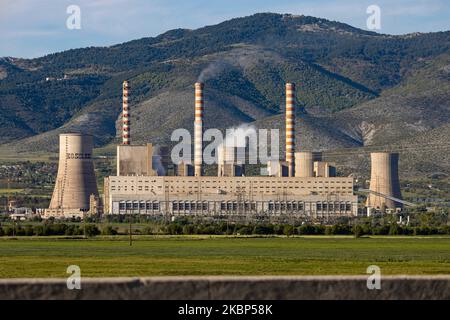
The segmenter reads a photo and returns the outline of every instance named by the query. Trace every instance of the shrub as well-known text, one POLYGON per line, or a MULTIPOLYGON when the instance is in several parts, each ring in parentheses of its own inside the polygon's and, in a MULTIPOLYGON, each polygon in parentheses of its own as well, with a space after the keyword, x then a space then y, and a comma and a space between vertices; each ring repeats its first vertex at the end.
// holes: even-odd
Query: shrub
POLYGON ((326 230, 326 227, 319 225, 315 226, 311 225, 303 225, 297 228, 297 233, 300 235, 324 235, 326 230))
POLYGON ((78 225, 68 225, 66 229, 64 234, 68 236, 81 235, 82 233, 78 225))
POLYGON ((414 230, 414 234, 417 235, 431 235, 432 233, 432 231, 430 227, 426 226, 421 226, 423 227, 416 227, 414 230))
POLYGON ((196 233, 196 227, 195 229, 194 225, 186 225, 182 227, 184 228, 183 229, 182 233, 185 235, 192 235, 196 233))
POLYGON ((284 226, 282 225, 274 225, 274 234, 279 235, 283 235, 284 233, 284 226))
POLYGON ((439 233, 442 234, 450 234, 450 227, 448 226, 444 226, 440 228, 439 233))
POLYGON ((25 227, 25 235, 28 236, 32 236, 34 235, 34 231, 33 227, 28 225, 28 226, 25 227))
POLYGON ((13 229, 13 228, 6 226, 8 227, 6 227, 3 229, 5 237, 6 236, 12 236, 14 232, 13 229))
POLYGON ((45 226, 38 225, 33 228, 34 230, 34 235, 39 236, 44 236, 48 235, 46 233, 46 228, 43 227, 45 226))
POLYGON ((351 226, 338 224, 339 225, 334 225, 331 227, 330 234, 335 235, 348 235, 352 234, 351 226))
POLYGON ((251 235, 253 230, 251 226, 244 226, 240 227, 237 231, 238 234, 243 235, 251 235))
POLYGON ((167 233, 171 235, 181 235, 183 232, 183 227, 180 225, 176 223, 172 223, 167 226, 167 233))
POLYGON ((289 237, 290 236, 294 235, 295 233, 295 228, 291 225, 285 225, 283 228, 283 234, 289 237))
POLYGON ((397 235, 402 234, 402 228, 395 223, 393 224, 391 224, 389 230, 389 235, 397 235))
POLYGON ((49 225, 47 228, 47 234, 50 235, 56 236, 65 235, 68 226, 65 224, 52 224, 54 225, 49 225))
POLYGON ((389 225, 385 225, 377 228, 374 228, 372 232, 375 235, 388 235, 390 231, 390 227, 389 225))
POLYGON ((260 225, 256 225, 253 229, 253 234, 262 235, 269 235, 274 233, 274 230, 273 225, 266 225, 258 224, 260 225))
POLYGON ((316 225, 318 226, 314 226, 316 236, 317 235, 324 235, 325 233, 326 227, 321 225, 316 225))
POLYGON ((25 236, 25 229, 20 226, 16 226, 15 231, 15 236, 25 236))
POLYGON ((200 234, 205 234, 209 235, 220 234, 220 232, 212 225, 208 225, 204 226, 200 226, 197 230, 197 233, 200 234))
POLYGON ((117 235, 118 233, 117 229, 116 229, 111 226, 107 226, 103 228, 101 234, 104 235, 117 235))
POLYGON ((91 224, 87 224, 83 229, 84 235, 87 237, 92 237, 96 236, 100 234, 100 231, 96 225, 91 224))
POLYGON ((353 226, 352 230, 355 237, 355 238, 359 238, 365 234, 364 231, 363 227, 360 225, 357 225, 353 226))
POLYGON ((403 230, 402 234, 403 232, 403 235, 410 235, 414 234, 414 229, 413 229, 409 227, 406 227, 401 230, 403 230))

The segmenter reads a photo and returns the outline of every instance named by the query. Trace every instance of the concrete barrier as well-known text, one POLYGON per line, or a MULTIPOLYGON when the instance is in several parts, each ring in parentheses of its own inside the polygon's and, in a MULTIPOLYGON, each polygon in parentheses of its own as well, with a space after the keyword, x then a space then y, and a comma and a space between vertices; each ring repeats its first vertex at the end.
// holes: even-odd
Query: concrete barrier
POLYGON ((18 299, 25 300, 34 299, 38 300, 67 299, 107 299, 160 300, 309 300, 331 299, 335 300, 368 299, 400 299, 404 300, 413 299, 450 299, 450 276, 385 276, 381 278, 381 290, 368 290, 367 285, 367 277, 363 276, 301 276, 237 277, 219 276, 221 277, 170 277, 134 278, 82 279, 81 290, 68 290, 65 279, 22 279, 0 280, 0 300, 7 300, 18 299))

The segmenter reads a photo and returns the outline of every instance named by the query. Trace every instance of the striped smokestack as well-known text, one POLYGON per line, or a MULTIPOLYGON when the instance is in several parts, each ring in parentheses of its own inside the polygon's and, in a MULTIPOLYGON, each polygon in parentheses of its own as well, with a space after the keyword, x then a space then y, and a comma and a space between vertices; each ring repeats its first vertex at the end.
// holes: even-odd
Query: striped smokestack
POLYGON ((122 137, 123 145, 130 145, 131 143, 130 111, 129 106, 129 98, 130 100, 129 93, 130 89, 129 82, 124 80, 123 85, 123 116, 122 137))
POLYGON ((286 86, 286 160, 288 168, 288 177, 295 177, 295 84, 287 83, 286 86))
POLYGON ((202 164, 203 160, 202 156, 203 150, 202 151, 203 143, 203 116, 204 96, 203 91, 204 87, 204 83, 195 83, 195 112, 194 135, 194 156, 195 176, 202 176, 202 164))

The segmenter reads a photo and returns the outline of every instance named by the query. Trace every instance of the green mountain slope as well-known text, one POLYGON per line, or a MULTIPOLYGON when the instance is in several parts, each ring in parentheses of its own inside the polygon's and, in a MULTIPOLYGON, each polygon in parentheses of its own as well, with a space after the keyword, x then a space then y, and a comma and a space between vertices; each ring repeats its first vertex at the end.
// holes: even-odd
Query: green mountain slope
POLYGON ((384 145, 425 132, 446 124, 450 122, 450 54, 444 54, 436 58, 423 60, 414 66, 407 78, 399 85, 382 93, 380 97, 364 103, 356 107, 340 112, 332 117, 332 126, 341 128, 342 131, 365 145, 384 145))
POLYGON ((8 58, 0 59, 0 142, 19 152, 56 151, 58 133, 69 131, 79 131, 94 134, 97 147, 117 142, 120 123, 122 80, 129 79, 132 85, 132 134, 134 143, 167 143, 174 128, 185 128, 192 131, 193 115, 193 83, 199 80, 206 82, 206 127, 225 128, 252 121, 258 127, 283 127, 284 82, 297 82, 298 114, 300 119, 297 132, 301 148, 322 150, 392 143, 449 123, 448 57, 450 53, 450 32, 397 36, 383 35, 365 31, 340 23, 312 17, 272 14, 258 14, 249 17, 239 18, 196 30, 173 30, 154 38, 146 38, 104 48, 75 49, 30 60, 8 58))

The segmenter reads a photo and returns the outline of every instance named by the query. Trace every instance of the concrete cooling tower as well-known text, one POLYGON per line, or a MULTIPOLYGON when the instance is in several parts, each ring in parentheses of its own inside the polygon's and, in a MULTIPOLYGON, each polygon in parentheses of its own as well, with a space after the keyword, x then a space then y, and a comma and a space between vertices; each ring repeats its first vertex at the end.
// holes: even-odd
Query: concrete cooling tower
POLYGON ((371 153, 371 168, 370 191, 373 192, 369 195, 368 202, 368 207, 377 208, 384 211, 386 209, 393 209, 402 207, 402 204, 387 198, 385 196, 401 199, 401 195, 398 170, 398 166, 399 154, 395 153, 371 153))
POLYGON ((93 136, 76 133, 60 134, 60 146, 58 172, 54 190, 49 209, 46 211, 45 215, 67 217, 78 216, 82 216, 83 211, 91 211, 93 204, 97 207, 98 193, 92 158, 93 144, 93 136))

